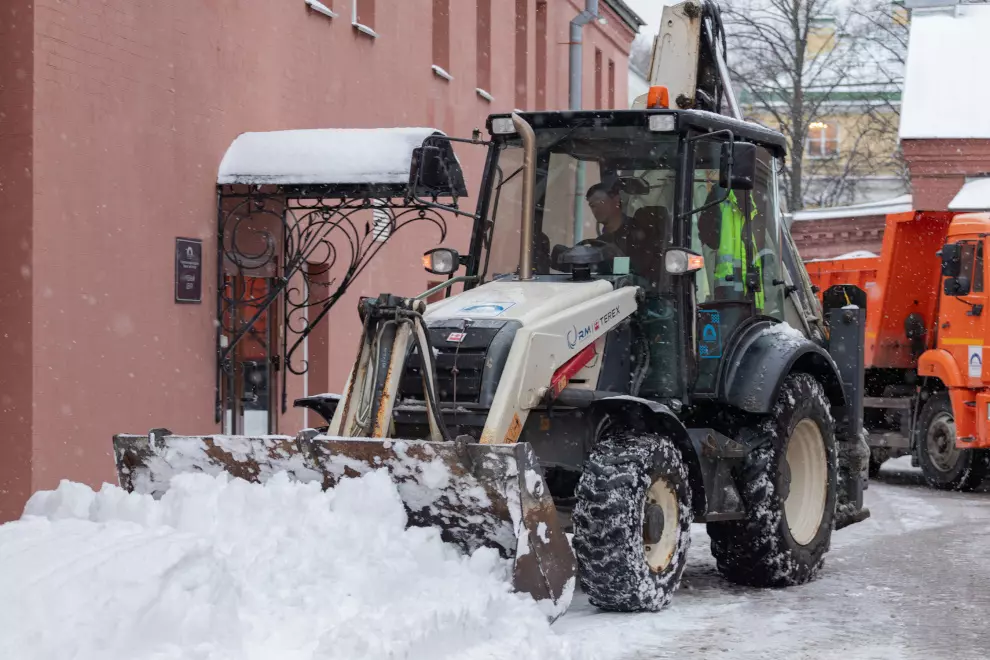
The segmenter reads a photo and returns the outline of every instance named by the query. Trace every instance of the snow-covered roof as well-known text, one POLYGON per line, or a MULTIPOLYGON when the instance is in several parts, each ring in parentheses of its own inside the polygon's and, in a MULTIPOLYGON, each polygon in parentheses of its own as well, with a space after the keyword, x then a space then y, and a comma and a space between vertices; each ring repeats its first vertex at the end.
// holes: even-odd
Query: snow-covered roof
POLYGON ((913 211, 912 196, 908 194, 889 199, 848 206, 805 210, 796 212, 792 216, 794 221, 803 221, 874 216, 909 212, 913 211))
POLYGON ((990 59, 990 5, 964 5, 943 9, 914 10, 912 15, 905 87, 900 118, 900 138, 905 139, 930 138, 990 138, 990 87, 981 81, 979 73, 990 59))
POLYGON ((412 153, 427 137, 444 134, 433 128, 377 128, 373 129, 313 129, 242 133, 230 145, 219 166, 217 184, 269 184, 292 185, 325 184, 406 184, 409 179, 412 153))
POLYGON ((990 210, 990 176, 967 179, 963 186, 950 203, 948 209, 952 211, 985 211, 990 210))

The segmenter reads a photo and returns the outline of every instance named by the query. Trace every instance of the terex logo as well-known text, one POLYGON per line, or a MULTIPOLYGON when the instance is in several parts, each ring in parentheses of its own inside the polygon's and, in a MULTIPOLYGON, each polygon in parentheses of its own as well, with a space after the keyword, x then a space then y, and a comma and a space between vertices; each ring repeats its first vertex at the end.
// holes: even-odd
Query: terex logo
POLYGON ((569 348, 574 348, 593 334, 598 332, 605 326, 614 321, 621 314, 621 310, 618 306, 611 309, 601 316, 582 327, 573 326, 568 332, 566 337, 569 348))

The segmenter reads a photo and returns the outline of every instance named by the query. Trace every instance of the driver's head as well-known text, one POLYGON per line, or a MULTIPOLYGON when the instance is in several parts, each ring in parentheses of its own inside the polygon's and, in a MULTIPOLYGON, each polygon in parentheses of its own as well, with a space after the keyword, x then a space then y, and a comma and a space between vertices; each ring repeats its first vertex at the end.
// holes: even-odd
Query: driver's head
POLYGON ((586 197, 598 224, 604 225, 605 231, 614 232, 622 225, 621 199, 617 190, 602 183, 594 184, 587 192, 586 197))

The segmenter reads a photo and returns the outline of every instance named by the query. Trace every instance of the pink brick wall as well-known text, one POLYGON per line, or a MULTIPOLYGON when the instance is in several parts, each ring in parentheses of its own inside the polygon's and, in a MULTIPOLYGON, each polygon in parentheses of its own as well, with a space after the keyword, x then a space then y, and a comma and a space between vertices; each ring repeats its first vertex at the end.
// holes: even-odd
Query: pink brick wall
MULTIPOLYGON (((19 351, 0 379, 3 425, 0 458, 0 521, 15 516, 30 490, 53 487, 63 477, 96 483, 113 479, 110 436, 165 425, 177 432, 213 432, 215 273, 215 176, 223 152, 240 132, 296 128, 430 125, 463 137, 484 124, 486 114, 515 108, 514 2, 495 0, 492 8, 492 104, 476 95, 475 2, 456 0, 451 5, 451 82, 431 72, 431 0, 377 0, 373 39, 351 28, 349 0, 334 0, 335 20, 313 12, 300 0, 180 3, 140 0, 9 0, 27 19, 16 25, 0 23, 0 75, 7 86, 0 86, 0 197, 4 237, 0 266, 15 287, 4 292, 4 327, 17 343, 1 342, 4 357, 19 351), (204 238, 204 302, 200 305, 173 305, 173 246, 175 236, 204 238), (20 267, 30 269, 30 284, 24 285, 20 267)), ((419 263, 419 252, 436 244, 433 234, 413 231, 387 247, 329 319, 329 386, 340 388, 356 342, 356 296, 387 290, 407 295, 424 289, 427 278, 419 263)), ((549 0, 546 53, 537 53, 536 2, 529 2, 527 99, 536 103, 536 57, 547 58, 547 105, 564 109, 567 103, 567 25, 581 6, 570 0, 549 0)), ((594 47, 616 61, 617 100, 626 99, 626 61, 633 34, 609 11, 607 24, 586 27, 584 99, 592 105, 594 47)), ((482 151, 460 150, 471 187, 479 181, 482 151)), ((452 219, 447 244, 464 249, 470 229, 466 219, 452 219)), ((294 412, 280 423, 283 432, 294 432, 303 420, 294 412)), ((290 394, 303 392, 297 379, 290 394)))

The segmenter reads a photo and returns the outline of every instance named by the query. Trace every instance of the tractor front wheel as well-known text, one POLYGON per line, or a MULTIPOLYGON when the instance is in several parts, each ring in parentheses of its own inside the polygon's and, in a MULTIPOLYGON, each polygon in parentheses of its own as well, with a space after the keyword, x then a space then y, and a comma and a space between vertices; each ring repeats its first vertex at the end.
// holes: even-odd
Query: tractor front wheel
POLYGON ((572 516, 574 530, 573 547, 577 559, 580 585, 592 604, 604 610, 617 611, 657 611, 665 606, 679 585, 686 561, 693 515, 688 470, 679 448, 670 438, 654 433, 623 431, 605 432, 587 459, 576 490, 577 499, 572 516))

